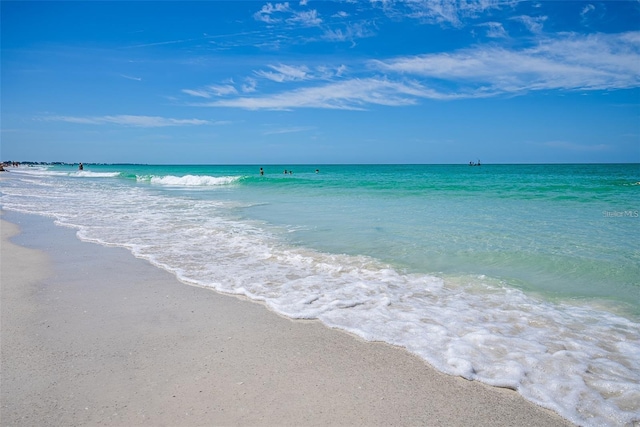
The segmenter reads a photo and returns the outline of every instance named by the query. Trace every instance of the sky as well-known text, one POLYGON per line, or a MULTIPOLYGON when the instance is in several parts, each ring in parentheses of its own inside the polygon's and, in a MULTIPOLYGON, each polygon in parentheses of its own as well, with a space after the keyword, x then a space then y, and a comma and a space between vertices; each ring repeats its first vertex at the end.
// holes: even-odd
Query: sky
POLYGON ((1 131, 0 160, 57 162, 175 164, 293 164, 464 163, 480 160, 484 163, 589 163, 640 162, 640 0, 612 1, 418 0, 332 1, 305 0, 284 2, 246 1, 68 1, 1 1, 1 131))

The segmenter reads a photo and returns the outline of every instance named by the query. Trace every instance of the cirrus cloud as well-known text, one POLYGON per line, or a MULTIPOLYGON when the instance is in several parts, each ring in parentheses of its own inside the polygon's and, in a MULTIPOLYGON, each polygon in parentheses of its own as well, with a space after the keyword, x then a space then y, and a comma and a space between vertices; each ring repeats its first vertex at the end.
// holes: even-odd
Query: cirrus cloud
POLYGON ((395 106, 412 105, 416 103, 418 98, 453 99, 457 96, 452 96, 429 89, 415 82, 396 82, 379 78, 367 78, 365 79, 351 79, 313 87, 309 87, 257 97, 241 97, 233 99, 226 99, 208 103, 190 104, 194 106, 217 107, 232 107, 253 110, 265 109, 278 110, 287 110, 297 108, 323 108, 330 109, 363 110, 370 105, 395 106))
POLYGON ((45 120, 52 121, 56 121, 79 124, 90 124, 94 125, 113 124, 137 127, 161 127, 174 126, 197 125, 208 125, 216 123, 207 120, 195 119, 178 119, 153 116, 123 115, 109 115, 105 116, 93 116, 89 117, 67 116, 50 116, 45 118, 45 120))
POLYGON ((296 81, 310 79, 309 70, 306 66, 292 66, 280 64, 281 65, 272 65, 268 66, 274 71, 266 71, 262 70, 254 72, 256 75, 276 82, 296 81))
POLYGON ((447 82, 468 93, 474 93, 471 89, 483 87, 497 93, 515 93, 536 90, 560 89, 565 90, 602 90, 634 88, 640 86, 640 31, 620 34, 599 34, 584 36, 569 35, 556 39, 543 40, 533 47, 522 50, 512 50, 502 47, 486 46, 449 53, 431 54, 372 61, 372 66, 382 71, 413 75, 447 82))
MULTIPOLYGON (((224 99, 188 105, 231 108, 287 110, 299 108, 317 108, 362 110, 375 106, 401 106, 417 104, 421 99, 446 100, 493 97, 503 95, 522 95, 529 92, 549 90, 570 91, 621 90, 640 87, 640 31, 616 34, 595 34, 587 35, 563 34, 555 38, 542 38, 533 46, 517 49, 490 44, 450 52, 398 57, 384 60, 370 60, 368 70, 357 70, 360 78, 349 78, 346 67, 317 67, 313 70, 303 65, 269 65, 269 70, 255 71, 253 76, 279 83, 275 92, 263 93, 244 91, 241 97, 230 91, 224 99)), ((203 97, 211 93, 200 90, 182 90, 187 94, 203 97)))

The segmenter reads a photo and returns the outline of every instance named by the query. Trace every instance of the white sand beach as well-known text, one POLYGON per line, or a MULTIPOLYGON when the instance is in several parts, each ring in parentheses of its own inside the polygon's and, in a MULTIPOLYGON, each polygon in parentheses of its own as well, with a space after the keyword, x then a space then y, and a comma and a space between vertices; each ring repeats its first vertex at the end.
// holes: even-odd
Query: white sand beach
POLYGON ((408 351, 385 344, 366 342, 345 332, 330 329, 315 321, 293 321, 275 314, 261 304, 180 283, 174 276, 134 257, 127 250, 78 241, 72 229, 53 226, 52 219, 9 213, 13 223, 1 220, 1 426, 80 426, 97 425, 120 426, 189 426, 212 425, 247 426, 326 426, 330 425, 395 426, 566 426, 571 424, 553 413, 528 402, 512 390, 494 388, 439 373, 408 351))

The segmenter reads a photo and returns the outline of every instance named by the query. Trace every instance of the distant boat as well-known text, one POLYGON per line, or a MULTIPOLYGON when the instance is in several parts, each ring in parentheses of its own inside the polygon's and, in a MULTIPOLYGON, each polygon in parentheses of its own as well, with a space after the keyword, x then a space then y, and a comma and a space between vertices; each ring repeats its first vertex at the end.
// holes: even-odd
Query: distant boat
POLYGON ((481 163, 479 159, 477 163, 472 161, 469 162, 469 166, 481 166, 481 163))

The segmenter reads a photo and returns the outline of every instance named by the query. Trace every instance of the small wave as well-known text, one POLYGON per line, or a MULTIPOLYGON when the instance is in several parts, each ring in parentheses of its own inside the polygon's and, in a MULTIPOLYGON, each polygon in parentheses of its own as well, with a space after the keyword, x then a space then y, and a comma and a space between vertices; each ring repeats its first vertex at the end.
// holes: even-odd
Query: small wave
POLYGON ((12 169, 11 172, 25 175, 44 176, 78 177, 89 178, 105 178, 116 177, 120 175, 120 172, 96 172, 84 170, 82 171, 55 171, 42 168, 30 168, 26 169, 12 169))
POLYGON ((66 173, 50 171, 45 168, 27 167, 29 168, 16 168, 6 169, 6 171, 14 174, 31 175, 43 176, 52 175, 57 175, 59 176, 66 175, 66 173))
POLYGON ((167 175, 169 176, 139 176, 137 181, 148 181, 153 184, 172 186, 196 187, 207 186, 213 186, 230 185, 240 180, 241 176, 223 176, 221 177, 193 175, 177 176, 167 175))
POLYGON ((83 171, 79 171, 71 174, 69 175, 71 176, 99 178, 102 177, 108 178, 109 177, 116 177, 120 175, 120 172, 101 172, 83 171))

